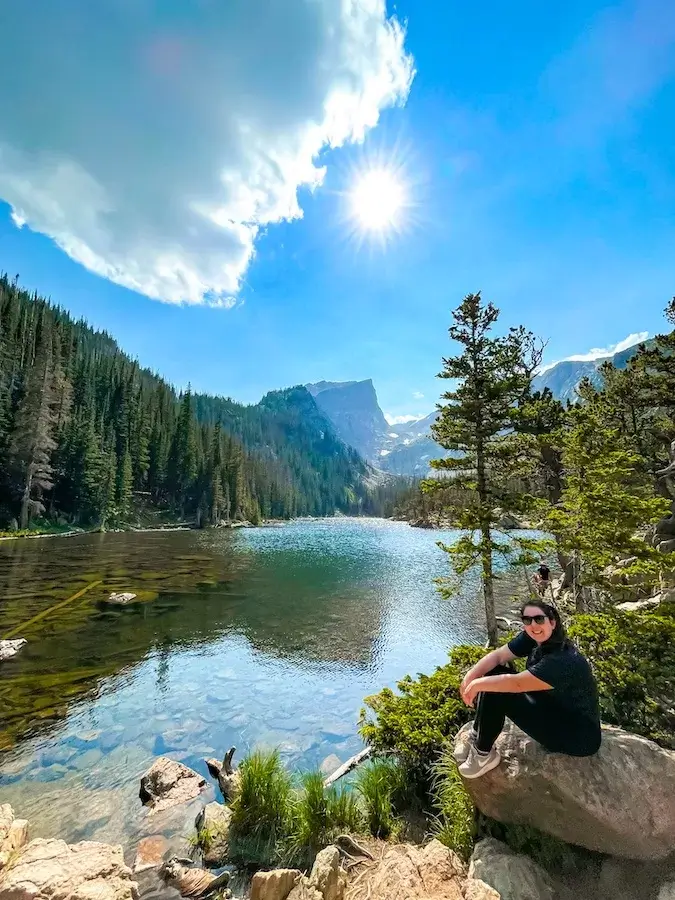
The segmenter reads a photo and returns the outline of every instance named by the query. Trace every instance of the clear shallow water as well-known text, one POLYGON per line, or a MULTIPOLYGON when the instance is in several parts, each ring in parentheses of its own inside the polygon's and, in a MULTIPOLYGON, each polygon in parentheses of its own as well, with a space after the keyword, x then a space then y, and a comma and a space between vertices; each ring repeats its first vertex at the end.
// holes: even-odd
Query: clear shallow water
MULTIPOLYGON (((0 637, 95 582, 95 587, 19 632, 30 641, 20 656, 0 667, 0 802, 11 802, 17 814, 31 821, 32 835, 114 841, 130 849, 143 833, 153 833, 138 800, 139 777, 157 754, 168 754, 207 775, 203 757, 221 755, 233 744, 239 757, 256 746, 277 746, 292 769, 314 767, 332 752, 344 760, 362 747, 356 727, 363 698, 409 673, 428 672, 445 661, 451 645, 484 639, 476 584, 469 583, 462 596, 447 602, 437 596, 432 579, 446 573, 445 557, 435 541, 451 542, 454 533, 412 529, 407 524, 371 519, 329 519, 249 530, 92 535, 73 538, 8 542, 0 546, 0 637), (112 589, 141 591, 146 602, 127 608, 110 608, 103 602, 112 589)), ((173 822, 170 827, 189 830, 189 822, 173 822)))

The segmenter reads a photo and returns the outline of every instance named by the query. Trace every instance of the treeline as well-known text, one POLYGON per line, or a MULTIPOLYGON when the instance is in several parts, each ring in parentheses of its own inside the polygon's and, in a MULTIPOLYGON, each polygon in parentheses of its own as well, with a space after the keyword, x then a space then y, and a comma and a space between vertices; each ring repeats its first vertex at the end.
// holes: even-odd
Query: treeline
POLYGON ((303 386, 273 393, 254 407, 219 398, 176 393, 171 386, 123 353, 109 335, 93 330, 2 275, 0 279, 0 529, 15 521, 22 530, 40 519, 106 528, 137 520, 140 510, 195 521, 201 525, 243 520, 329 515, 338 510, 348 514, 381 514, 390 510, 400 486, 395 480, 368 488, 368 468, 355 451, 343 446, 303 386))
MULTIPOLYGON (((444 359, 441 377, 450 381, 432 431, 436 441, 451 454, 431 464, 443 477, 425 481, 422 495, 407 498, 407 510, 451 520, 463 533, 448 550, 456 577, 476 566, 480 567, 490 642, 498 640, 493 593, 497 557, 513 565, 533 563, 546 545, 529 537, 502 535, 504 518, 524 518, 552 534, 564 574, 564 586, 570 588, 577 611, 586 611, 611 596, 613 587, 639 584, 646 591, 675 581, 675 331, 665 333, 640 346, 621 371, 608 363, 600 368, 601 386, 581 382, 578 402, 564 406, 548 391, 534 392, 531 385, 542 358, 543 343, 522 327, 510 328, 505 335, 493 334, 500 311, 477 294, 470 294, 454 312, 449 336, 460 347, 457 355, 444 359)), ((666 307, 666 319, 675 326, 675 299, 666 307)), ((444 587, 449 594, 454 588, 452 575, 444 587)))

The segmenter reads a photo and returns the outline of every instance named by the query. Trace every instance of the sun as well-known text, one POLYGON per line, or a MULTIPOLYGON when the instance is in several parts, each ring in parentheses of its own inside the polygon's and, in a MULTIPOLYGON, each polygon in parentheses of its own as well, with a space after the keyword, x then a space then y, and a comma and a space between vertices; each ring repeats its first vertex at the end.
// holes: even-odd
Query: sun
POLYGON ((403 184, 394 171, 383 168, 369 170, 358 177, 350 193, 350 202, 352 214, 362 230, 385 232, 399 227, 401 215, 406 202, 405 192, 403 184))

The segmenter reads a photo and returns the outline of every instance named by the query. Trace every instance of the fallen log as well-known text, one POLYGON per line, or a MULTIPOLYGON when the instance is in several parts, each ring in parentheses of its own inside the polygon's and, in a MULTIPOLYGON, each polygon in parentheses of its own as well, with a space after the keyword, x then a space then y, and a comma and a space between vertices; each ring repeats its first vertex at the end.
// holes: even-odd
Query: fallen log
POLYGON ((350 758, 335 771, 324 780, 324 787, 328 787, 347 774, 372 755, 372 748, 368 746, 350 758))

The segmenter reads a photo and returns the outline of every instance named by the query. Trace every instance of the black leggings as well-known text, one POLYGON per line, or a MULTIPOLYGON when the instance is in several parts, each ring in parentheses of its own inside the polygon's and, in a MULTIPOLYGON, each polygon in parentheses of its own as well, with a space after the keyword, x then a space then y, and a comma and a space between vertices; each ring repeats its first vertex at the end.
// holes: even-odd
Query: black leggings
MULTIPOLYGON (((563 753, 574 756, 589 756, 598 751, 600 742, 600 729, 590 721, 561 706, 547 691, 529 693, 510 693, 482 692, 478 695, 474 728, 477 735, 476 746, 481 753, 489 751, 504 727, 506 716, 527 734, 549 751, 563 753)), ((487 675, 513 674, 515 670, 509 666, 498 666, 487 675)))

